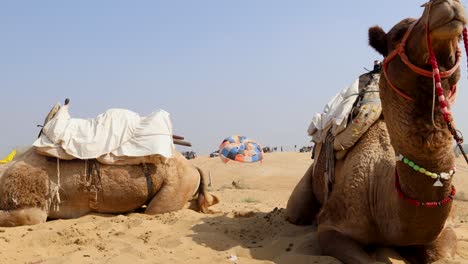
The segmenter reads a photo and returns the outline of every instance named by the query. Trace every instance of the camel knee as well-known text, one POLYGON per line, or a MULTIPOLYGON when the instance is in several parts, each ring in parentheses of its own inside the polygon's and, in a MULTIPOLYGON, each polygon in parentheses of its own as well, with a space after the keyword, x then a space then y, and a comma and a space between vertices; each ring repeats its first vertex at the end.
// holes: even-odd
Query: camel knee
POLYGON ((289 222, 296 225, 310 225, 314 222, 316 214, 312 209, 310 210, 297 210, 297 208, 289 206, 287 206, 285 212, 285 219, 289 222))
POLYGON ((457 237, 455 231, 449 227, 445 227, 442 231, 437 239, 432 243, 424 247, 425 251, 425 260, 428 264, 436 261, 445 257, 452 257, 456 254, 457 248, 457 237))
POLYGON ((321 206, 316 197, 313 190, 312 182, 312 178, 313 166, 311 166, 298 183, 295 187, 288 200, 286 208, 286 220, 294 224, 299 225, 309 225, 314 222, 315 218, 319 211, 321 206))
POLYGON ((9 211, 0 211, 0 226, 9 227, 19 226, 26 225, 33 225, 46 222, 47 214, 45 210, 37 208, 26 208, 24 209, 17 209, 9 211))
POLYGON ((293 224, 300 225, 310 225, 314 222, 317 215, 320 209, 320 205, 313 193, 311 189, 305 190, 300 190, 296 187, 293 193, 289 199, 286 206, 285 215, 286 220, 293 224))
POLYGON ((457 246, 457 239, 456 234, 452 228, 446 227, 448 228, 443 229, 438 238, 431 243, 424 245, 403 247, 399 248, 399 252, 404 258, 408 260, 412 263, 432 263, 443 258, 448 257, 452 257, 456 254, 457 246))

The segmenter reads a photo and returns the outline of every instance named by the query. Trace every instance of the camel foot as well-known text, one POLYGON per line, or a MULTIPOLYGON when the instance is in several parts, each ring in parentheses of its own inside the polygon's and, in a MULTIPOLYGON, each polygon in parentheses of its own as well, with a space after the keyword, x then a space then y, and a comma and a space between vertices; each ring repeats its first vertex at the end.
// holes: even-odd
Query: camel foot
POLYGON ((452 228, 446 226, 442 231, 437 239, 430 244, 426 245, 399 248, 400 254, 407 259, 412 263, 432 263, 437 261, 446 257, 451 257, 456 254, 457 246, 457 239, 456 234, 452 228))
POLYGON ((37 208, 24 208, 22 209, 17 209, 9 211, 3 211, 5 210, 0 211, 0 226, 5 227, 12 227, 26 225, 33 225, 46 222, 47 214, 45 210, 37 208))
POLYGON ((446 257, 452 257, 456 254, 457 248, 457 237, 455 231, 449 227, 445 227, 442 231, 438 238, 431 244, 426 246, 425 254, 426 256, 426 260, 430 263, 446 257))
POLYGON ((402 257, 395 249, 387 247, 379 247, 381 248, 377 248, 373 254, 370 254, 375 256, 376 261, 380 261, 380 263, 395 264, 411 264, 407 260, 402 257))
POLYGON ((374 263, 375 261, 370 258, 370 257, 364 250, 360 244, 348 237, 334 230, 329 230, 325 231, 318 231, 318 241, 323 255, 328 255, 334 257, 338 259, 344 263, 363 264, 374 263))

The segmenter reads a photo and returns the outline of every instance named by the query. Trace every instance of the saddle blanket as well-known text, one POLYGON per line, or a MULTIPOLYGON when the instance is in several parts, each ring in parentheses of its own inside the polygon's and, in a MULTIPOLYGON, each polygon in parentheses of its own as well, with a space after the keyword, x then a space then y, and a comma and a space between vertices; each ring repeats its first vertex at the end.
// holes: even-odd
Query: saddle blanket
POLYGON ((308 133, 316 144, 320 144, 325 142, 328 137, 337 159, 343 158, 346 153, 360 138, 381 116, 382 108, 379 93, 379 87, 380 73, 370 72, 362 75, 348 87, 344 89, 330 100, 325 107, 323 113, 317 113, 313 118, 311 123, 308 128, 308 133))
POLYGON ((42 149, 45 154, 66 159, 89 159, 98 158, 102 156, 123 157, 138 157, 149 156, 158 154, 168 158, 172 158, 174 150, 172 124, 169 117, 169 113, 163 110, 156 111, 145 117, 141 117, 137 113, 124 109, 109 109, 104 113, 99 115, 94 119, 85 119, 71 118, 68 107, 70 105, 62 105, 57 113, 43 128, 41 135, 33 144, 40 153, 42 149))
POLYGON ((326 132, 330 129, 335 136, 347 127, 341 124, 347 124, 348 117, 359 94, 359 77, 349 86, 344 88, 331 99, 329 101, 325 106, 322 113, 316 113, 313 117, 307 131, 315 143, 321 142, 325 140, 326 132))

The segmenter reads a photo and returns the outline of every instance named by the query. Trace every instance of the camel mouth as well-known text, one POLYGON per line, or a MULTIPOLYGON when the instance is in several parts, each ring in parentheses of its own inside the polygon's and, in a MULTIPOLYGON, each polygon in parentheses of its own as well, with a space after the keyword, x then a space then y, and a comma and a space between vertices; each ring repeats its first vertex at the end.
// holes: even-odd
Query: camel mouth
POLYGON ((461 35, 466 24, 466 19, 464 18, 456 18, 444 24, 443 24, 435 26, 432 27, 431 32, 432 33, 438 37, 446 39, 447 38, 451 38, 456 37, 461 35))

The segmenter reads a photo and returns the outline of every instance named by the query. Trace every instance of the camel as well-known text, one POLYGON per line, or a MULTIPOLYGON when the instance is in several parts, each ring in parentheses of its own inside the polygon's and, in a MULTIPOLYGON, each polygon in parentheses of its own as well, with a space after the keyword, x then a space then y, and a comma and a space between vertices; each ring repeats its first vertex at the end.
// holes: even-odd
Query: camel
POLYGON ((146 204, 145 214, 159 214, 189 208, 206 213, 213 213, 208 207, 218 203, 218 198, 207 192, 205 176, 201 169, 194 167, 178 151, 173 158, 155 160, 153 164, 129 165, 105 165, 93 160, 78 160, 64 161, 39 155, 32 147, 19 157, 4 172, 0 177, 0 226, 9 226, 32 225, 42 223, 49 219, 66 219, 77 218, 90 213, 110 213, 114 214, 131 212, 140 209, 146 204), (60 175, 60 184, 57 185, 58 168, 60 175), (60 192, 58 197, 54 190, 60 192))
POLYGON ((369 247, 388 247, 396 249, 402 256, 415 263, 429 263, 456 253, 456 235, 447 223, 455 191, 451 184, 451 176, 455 161, 452 135, 440 109, 446 104, 437 102, 433 111, 433 83, 426 39, 426 27, 429 26, 430 40, 441 71, 443 93, 449 102, 453 101, 457 83, 460 77, 458 43, 466 21, 465 11, 460 0, 432 0, 424 5, 424 12, 418 20, 409 18, 398 23, 387 33, 377 25, 369 29, 369 45, 385 57, 384 70, 379 85, 383 111, 383 117, 373 124, 369 129, 349 151, 345 157, 335 163, 335 179, 327 196, 324 176, 326 163, 324 151, 318 153, 317 158, 294 189, 287 203, 286 219, 295 224, 317 223, 318 241, 324 255, 330 255, 346 263, 371 263, 376 260, 367 253, 369 247), (434 187, 434 173, 444 176, 441 187, 434 187), (428 72, 429 77, 421 75, 422 70, 428 72), (408 60, 402 59, 406 53, 408 60), (434 122, 431 118, 434 110, 434 122))
MULTIPOLYGON (((70 160, 62 160, 41 155, 32 147, 24 153, 18 156, 13 162, 0 166, 0 226, 9 226, 32 225, 42 223, 49 219, 66 219, 77 218, 90 213, 109 213, 116 214, 143 210, 147 214, 159 214, 189 208, 205 213, 214 213, 208 207, 219 203, 219 198, 207 192, 206 187, 205 175, 201 169, 192 165, 181 153, 176 151, 172 158, 165 158, 159 155, 155 155, 147 159, 142 159, 144 163, 129 165, 108 165, 100 163, 96 159, 82 160, 78 159, 70 160)), ((44 126, 57 112, 59 107, 55 106, 44 120, 44 126)), ((178 136, 174 136, 174 143, 184 143, 178 136)))

